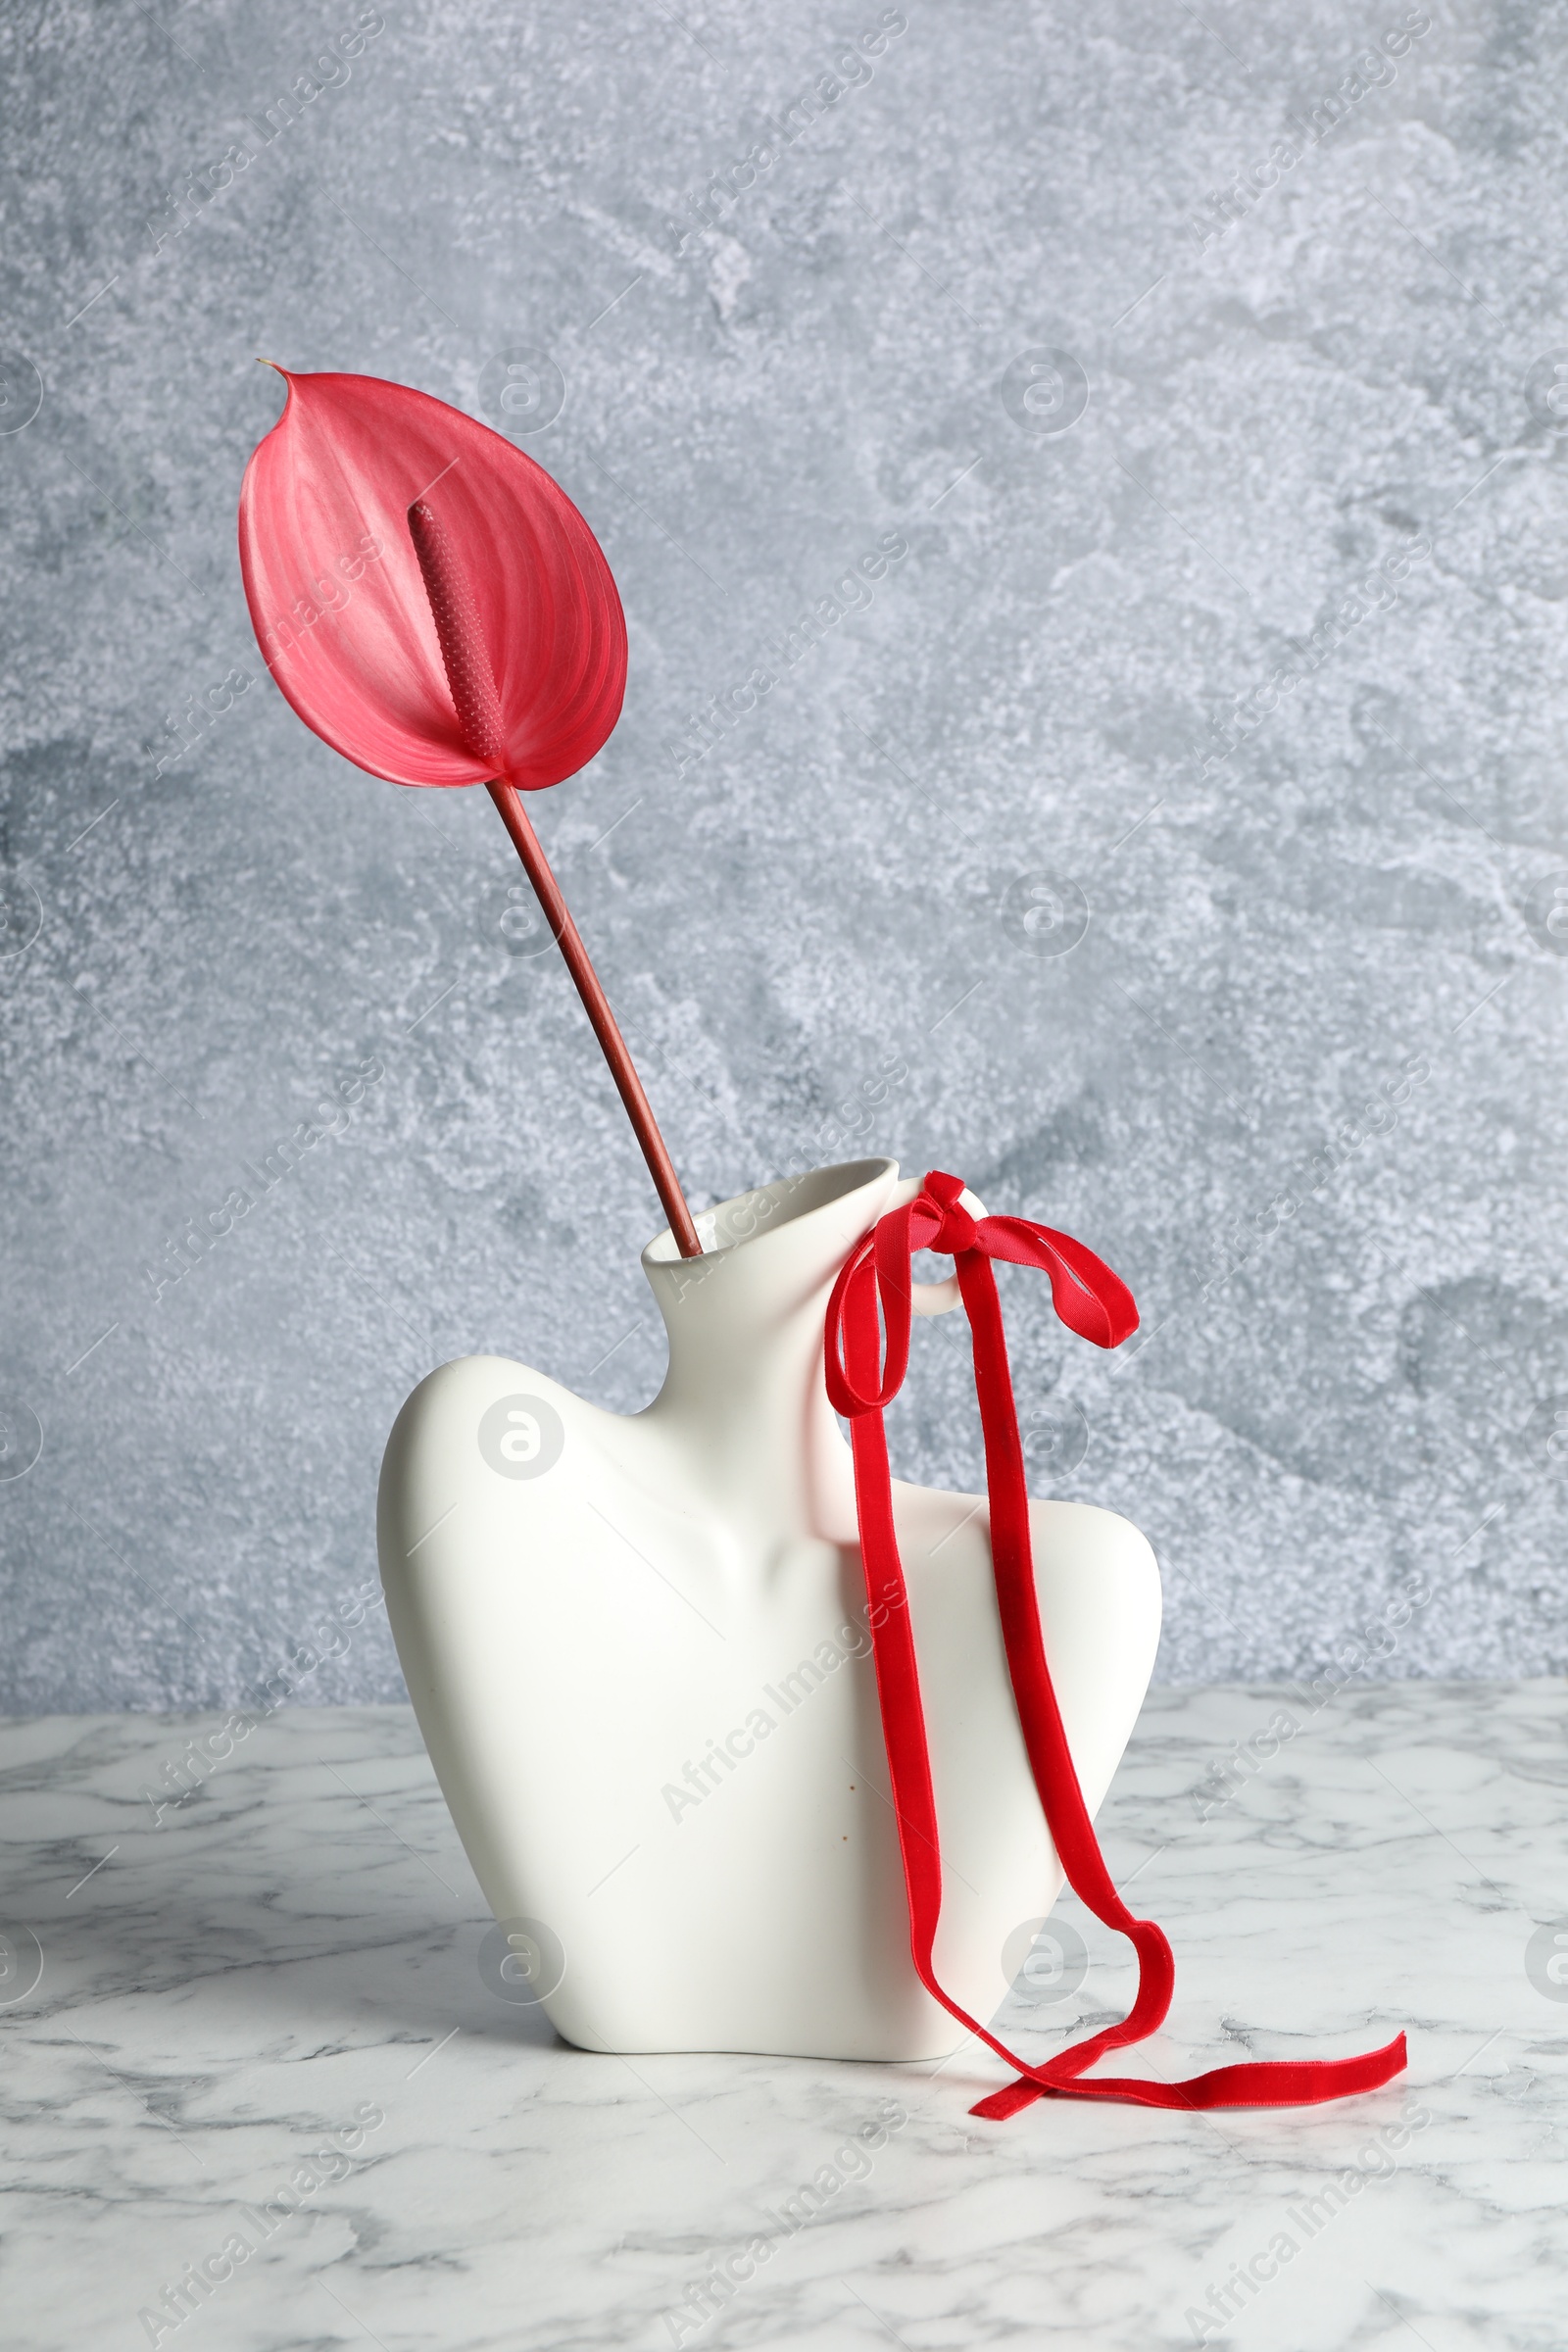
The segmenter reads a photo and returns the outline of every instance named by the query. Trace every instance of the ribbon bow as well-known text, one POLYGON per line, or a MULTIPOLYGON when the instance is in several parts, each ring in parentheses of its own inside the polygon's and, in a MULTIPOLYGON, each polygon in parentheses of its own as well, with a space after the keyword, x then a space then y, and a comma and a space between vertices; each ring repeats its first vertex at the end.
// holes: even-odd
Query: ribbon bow
POLYGON ((971 2114, 1002 2121, 1044 2096, 1109 2099, 1165 2109, 1310 2105, 1380 2087, 1407 2064, 1403 2033, 1376 2051, 1339 2060, 1235 2063, 1175 2083, 1133 2077, 1082 2079, 1103 2053, 1147 2039, 1166 2019, 1175 1985, 1172 1947, 1155 1922, 1134 1918, 1120 1898, 1102 1857, 1067 1742, 1045 1653, 1033 1567, 1028 1496, 994 1260, 1035 1267, 1049 1274, 1055 1312, 1070 1330, 1102 1348, 1114 1348, 1138 1326, 1136 1303, 1120 1279, 1078 1241, 1026 1219, 971 1214, 961 1205, 961 1180, 933 1170, 914 1200, 885 1215, 855 1248, 834 1285, 826 1319, 826 1379, 830 1402, 851 1422, 857 1499, 877 1688, 906 1890, 913 1964, 927 1991, 1017 2073, 1017 2080, 975 2104, 971 2114), (939 1833, 910 1615, 895 1527, 884 1415, 907 1370, 912 1309, 910 1259, 922 1248, 955 1256, 959 1293, 969 1323, 985 1451, 993 1571, 1008 1670, 1031 1772, 1051 1836, 1070 1886, 1102 1922, 1130 1937, 1139 1961, 1138 1992, 1129 2016, 1034 2067, 1019 2058, 946 1993, 933 1973, 933 1947, 943 1899, 939 1833))

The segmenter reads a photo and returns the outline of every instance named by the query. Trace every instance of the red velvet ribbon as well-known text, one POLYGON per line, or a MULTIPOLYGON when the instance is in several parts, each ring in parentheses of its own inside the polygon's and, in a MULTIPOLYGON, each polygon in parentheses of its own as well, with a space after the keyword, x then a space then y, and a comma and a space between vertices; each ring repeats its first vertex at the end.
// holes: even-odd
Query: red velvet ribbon
POLYGON ((1311 2105, 1381 2087, 1407 2064, 1403 2033, 1376 2051, 1333 2061, 1241 2062, 1176 2082, 1133 2077, 1083 2079, 1103 2053, 1147 2039, 1166 2018, 1175 1983, 1172 1949, 1157 1924, 1132 1916, 1108 1876, 1071 1756, 1045 1654, 1035 1585, 1024 1465, 993 1259, 1039 1268, 1050 1277, 1055 1311, 1068 1328, 1101 1348, 1115 1348, 1138 1324, 1135 1302, 1118 1277, 1078 1241, 1026 1219, 971 1215, 960 1205, 961 1180, 933 1170, 912 1201, 888 1213, 857 1247, 840 1273, 828 1307, 826 1372, 830 1401, 852 1424, 857 1497, 877 1688, 906 1890, 913 1964, 925 1987, 948 2012, 1017 2071, 1017 2080, 978 2102, 970 2113, 1000 2121, 1045 2096, 1107 2099, 1166 2109, 1311 2105), (913 1634, 895 1528, 884 1414, 906 1376, 911 1325, 911 1256, 922 1248, 953 1255, 971 1336, 986 1460, 993 1569, 1005 1654, 1030 1768, 1054 1844, 1071 1887, 1102 1922, 1130 1937, 1140 1962, 1137 1997, 1127 2017, 1037 2066, 1026 2064, 946 1993, 934 1975, 933 1950, 942 1902, 940 1840, 913 1634))

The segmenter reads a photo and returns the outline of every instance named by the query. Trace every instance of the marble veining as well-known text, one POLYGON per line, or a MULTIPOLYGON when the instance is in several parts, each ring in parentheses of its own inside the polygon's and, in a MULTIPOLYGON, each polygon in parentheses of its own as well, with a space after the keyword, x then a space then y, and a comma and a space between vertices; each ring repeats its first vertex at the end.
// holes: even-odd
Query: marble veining
MULTIPOLYGON (((280 2352, 375 2344, 387 2352, 543 2352, 543 2348, 904 2345, 914 2352, 1011 2342, 1126 2352, 1200 2342, 1288 2352, 1424 2343, 1434 2352, 1544 2352, 1568 2340, 1562 2163, 1568 1998, 1540 1931, 1568 1918, 1568 1754, 1559 1683, 1366 1685, 1317 1705, 1286 1686, 1154 1690, 1102 1818, 1111 1868, 1175 1941, 1177 2006, 1146 2065, 1168 2076, 1242 2055, 1334 2054, 1409 2030, 1409 2075, 1374 2097, 1320 2111, 1194 2117, 1061 2103, 995 2128, 965 2112, 1001 2070, 968 2050, 937 2069, 707 2055, 622 2059, 571 2051, 480 1969, 488 1921, 406 1708, 281 1710, 170 1804, 168 1765, 222 1718, 48 1717, 0 1726, 0 1837, 3 1840, 0 2310, 7 2352, 177 2345, 181 2352, 280 2352)), ((1020 2047, 1043 2049, 1130 1997, 1130 1966, 1071 1897, 1055 1915, 1087 1947, 1088 1973, 1018 1985, 1000 2017, 1020 2047)))

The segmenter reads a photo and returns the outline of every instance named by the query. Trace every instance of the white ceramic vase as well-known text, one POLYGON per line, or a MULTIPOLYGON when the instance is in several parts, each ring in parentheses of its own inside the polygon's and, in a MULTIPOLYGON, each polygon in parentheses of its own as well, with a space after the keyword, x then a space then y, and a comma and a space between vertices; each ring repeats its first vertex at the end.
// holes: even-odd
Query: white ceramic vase
MULTIPOLYGON (((510 1934, 514 1968, 566 2040, 599 2051, 728 2050, 882 2061, 945 2056, 963 2035, 915 1977, 870 1652, 850 1453, 824 1393, 823 1325, 830 1286, 854 1242, 914 1188, 884 1158, 784 1180, 698 1217, 706 1255, 682 1261, 666 1230, 641 1261, 668 1332, 669 1371, 652 1405, 628 1418, 590 1405, 541 1373, 500 1356, 464 1357, 422 1381, 396 1420, 381 1472, 377 1541, 390 1619, 417 1718, 453 1817, 487 1900, 510 1934)), ((947 1886, 936 1974, 966 2011, 987 2021, 1004 1997, 1020 1924, 1048 1913, 1062 1882, 1027 1768, 1000 1636, 981 1499, 898 1485, 896 1515, 923 1681, 947 1886)), ((1071 1501, 1031 1504, 1036 1570, 1048 1655, 1087 1803, 1098 1809, 1138 1714, 1154 1658, 1160 1612, 1158 1574, 1147 1540, 1120 1516, 1071 1501)))

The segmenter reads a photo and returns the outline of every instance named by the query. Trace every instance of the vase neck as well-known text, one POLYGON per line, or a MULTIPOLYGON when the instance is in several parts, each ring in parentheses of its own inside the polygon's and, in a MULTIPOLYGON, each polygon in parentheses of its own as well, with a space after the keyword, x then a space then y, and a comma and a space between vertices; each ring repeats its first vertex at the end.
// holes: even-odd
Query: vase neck
POLYGON ((643 1264, 666 1327, 670 1353, 667 1376, 652 1410, 678 1431, 702 1464, 705 1482, 749 1517, 761 1516, 782 1534, 821 1530, 823 1503, 841 1504, 847 1455, 824 1389, 823 1324, 832 1285, 852 1247, 882 1213, 898 1184, 897 1162, 881 1158, 777 1182, 697 1216, 704 1256, 682 1261, 666 1234, 644 1251, 643 1264))

